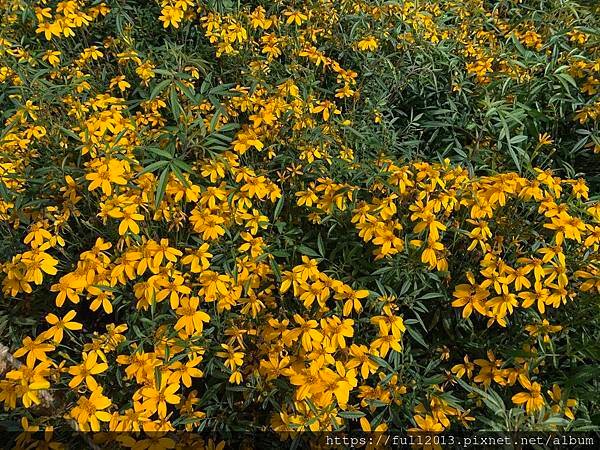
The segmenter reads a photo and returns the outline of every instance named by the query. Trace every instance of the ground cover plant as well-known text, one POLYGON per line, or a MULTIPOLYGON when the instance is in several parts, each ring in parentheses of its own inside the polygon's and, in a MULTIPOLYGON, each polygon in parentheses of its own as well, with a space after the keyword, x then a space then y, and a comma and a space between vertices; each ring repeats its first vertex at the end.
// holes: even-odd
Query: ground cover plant
POLYGON ((600 23, 597 3, 571 0, 253 1, 0 0, 0 404, 0 422, 5 429, 21 430, 14 445, 21 448, 41 445, 33 431, 51 430, 40 438, 48 448, 59 448, 60 437, 74 430, 135 433, 85 435, 89 445, 168 448, 191 443, 213 448, 252 439, 252 433, 272 433, 270 440, 303 438, 323 431, 594 430, 599 426, 600 318, 600 128, 600 23), (212 432, 180 438, 166 432, 176 430, 212 432))

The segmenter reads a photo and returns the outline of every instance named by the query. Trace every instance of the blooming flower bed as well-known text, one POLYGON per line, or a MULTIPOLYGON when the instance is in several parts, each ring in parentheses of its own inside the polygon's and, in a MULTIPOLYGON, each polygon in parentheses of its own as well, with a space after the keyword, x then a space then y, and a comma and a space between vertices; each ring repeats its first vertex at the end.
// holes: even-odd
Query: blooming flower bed
MULTIPOLYGON (((212 432, 196 439, 211 448, 242 439, 236 432, 266 432, 283 439, 337 430, 439 432, 472 429, 523 430, 588 430, 599 426, 600 204, 598 200, 600 39, 597 5, 571 1, 483 0, 249 2, 180 0, 153 2, 0 0, 0 280, 2 292, 0 314, 0 423, 30 431, 54 429, 44 437, 47 446, 67 430, 136 432, 128 437, 88 435, 95 443, 145 448, 146 437, 174 430, 212 432)), ((31 432, 19 435, 16 446, 34 445, 31 432)), ((178 446, 175 436, 159 434, 163 447, 178 446)))

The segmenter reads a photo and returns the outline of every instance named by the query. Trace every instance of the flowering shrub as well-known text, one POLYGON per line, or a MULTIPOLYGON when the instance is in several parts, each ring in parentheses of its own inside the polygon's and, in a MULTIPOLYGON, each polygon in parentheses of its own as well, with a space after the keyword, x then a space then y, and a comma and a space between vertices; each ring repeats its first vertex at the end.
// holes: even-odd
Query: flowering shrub
MULTIPOLYGON (((600 203, 598 197, 600 30, 595 8, 570 1, 484 0, 251 2, 168 0, 157 2, 0 0, 0 99, 3 121, 0 136, 0 280, 2 289, 0 387, 3 421, 30 432, 40 429, 137 432, 212 431, 233 440, 237 431, 269 431, 286 440, 301 431, 366 430, 417 430, 433 432, 464 429, 583 430, 599 426, 600 203)), ((111 437, 126 447, 147 448, 144 434, 111 437)), ((34 437, 24 432, 16 444, 26 447, 34 437)), ((206 440, 206 447, 223 446, 225 442, 206 440)))

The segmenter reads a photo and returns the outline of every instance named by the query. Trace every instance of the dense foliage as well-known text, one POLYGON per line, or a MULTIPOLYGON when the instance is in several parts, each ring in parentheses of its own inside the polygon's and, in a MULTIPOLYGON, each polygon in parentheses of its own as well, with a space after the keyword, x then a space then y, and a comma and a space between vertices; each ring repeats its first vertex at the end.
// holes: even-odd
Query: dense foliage
MULTIPOLYGON (((1 423, 26 429, 130 431, 211 430, 230 440, 236 430, 276 431, 282 439, 296 431, 361 430, 587 430, 600 426, 600 257, 599 155, 600 151, 600 24, 597 5, 569 0, 251 1, 0 0, 0 222, 1 342, 10 352, 0 352, 1 423)), ((26 447, 34 437, 24 433, 17 444, 26 447)), ((120 440, 128 448, 145 435, 120 440)))

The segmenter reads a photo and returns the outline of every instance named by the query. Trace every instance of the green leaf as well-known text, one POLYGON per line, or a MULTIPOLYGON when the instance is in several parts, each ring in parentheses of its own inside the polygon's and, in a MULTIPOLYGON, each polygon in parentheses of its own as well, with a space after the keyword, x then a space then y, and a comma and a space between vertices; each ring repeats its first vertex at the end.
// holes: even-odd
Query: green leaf
POLYGON ((169 100, 171 107, 171 111, 173 115, 173 117, 177 120, 179 120, 180 115, 184 113, 184 110, 181 105, 178 98, 177 92, 175 88, 171 88, 169 94, 169 100))
POLYGON ((445 298, 445 294, 438 292, 431 292, 420 297, 418 298, 424 300, 438 298, 445 298))
POLYGON ((79 142, 81 142, 81 138, 76 134, 70 130, 65 128, 61 126, 59 126, 60 131, 64 134, 79 142))
POLYGON ((145 149, 152 153, 153 153, 162 157, 170 160, 173 156, 172 154, 162 149, 155 147, 146 147, 145 149))
POLYGON ((500 396, 494 391, 491 389, 484 391, 476 387, 470 385, 461 379, 457 380, 460 385, 468 391, 477 393, 481 398, 486 405, 491 410, 497 415, 503 415, 506 410, 504 403, 500 396))
POLYGON ((280 198, 279 198, 274 210, 273 219, 274 222, 279 216, 284 205, 285 199, 285 197, 283 193, 282 194, 280 198))
POLYGON ((5 202, 7 202, 11 200, 11 197, 8 189, 3 181, 0 181, 0 195, 5 202))
POLYGON ((170 162, 180 169, 186 172, 191 174, 195 172, 194 171, 192 167, 188 164, 178 159, 175 159, 170 162))
POLYGON ((320 256, 325 257, 325 252, 324 245, 322 237, 322 236, 319 232, 317 239, 317 245, 320 255, 320 256))
POLYGON ((517 144, 527 140, 528 138, 528 136, 522 135, 516 135, 518 136, 514 136, 509 140, 510 144, 517 144))
POLYGON ((570 421, 558 416, 553 416, 555 417, 550 417, 543 422, 544 425, 553 426, 565 426, 569 425, 570 421))
POLYGON ((578 87, 576 82, 569 74, 562 72, 560 73, 555 73, 555 76, 560 79, 558 80, 563 80, 577 89, 578 87))
POLYGON ((319 258, 321 255, 314 250, 304 245, 300 245, 296 247, 296 248, 299 252, 307 256, 315 258, 319 258))
POLYGON ((521 172, 521 164, 519 159, 512 146, 510 145, 509 144, 508 149, 509 153, 514 162, 516 167, 519 172, 521 172))
POLYGON ((161 369, 160 371, 159 367, 155 367, 154 370, 154 374, 156 386, 161 386, 162 376, 161 369))
POLYGON ((173 172, 178 180, 183 184, 185 188, 189 188, 190 187, 190 183, 189 182, 184 176, 180 169, 176 165, 172 164, 171 163, 170 167, 173 172))
POLYGON ((167 161, 162 160, 153 163, 143 168, 138 174, 138 176, 149 172, 153 172, 169 164, 169 162, 167 161))
POLYGON ((166 167, 162 172, 159 178, 155 198, 155 209, 158 209, 160 204, 161 203, 165 193, 167 184, 168 183, 169 167, 166 167))
POLYGON ((278 282, 282 281, 281 280, 281 271, 279 267, 279 266, 275 260, 275 258, 269 258, 269 263, 277 281, 278 282))
POLYGON ((181 91, 194 105, 198 104, 198 101, 196 97, 195 92, 193 92, 193 88, 191 88, 180 81, 178 80, 175 82, 177 86, 181 91))
POLYGON ((338 413, 338 417, 339 416, 346 419, 355 420, 364 417, 365 415, 366 414, 361 411, 342 411, 338 413))
POLYGON ((165 79, 158 83, 153 89, 150 96, 150 99, 155 99, 168 85, 172 83, 172 79, 165 79))
POLYGON ((415 329, 414 328, 409 326, 410 327, 406 327, 406 329, 410 336, 417 342, 425 348, 429 348, 420 332, 415 329))
POLYGON ((422 379, 421 381, 425 384, 430 385, 439 384, 445 381, 448 378, 444 375, 442 374, 438 374, 431 377, 427 377, 422 379))
POLYGON ((384 367, 390 371, 394 371, 393 367, 386 361, 382 358, 378 356, 370 354, 369 353, 369 358, 373 361, 377 363, 380 367, 384 367))

